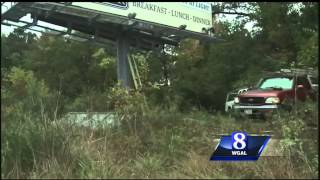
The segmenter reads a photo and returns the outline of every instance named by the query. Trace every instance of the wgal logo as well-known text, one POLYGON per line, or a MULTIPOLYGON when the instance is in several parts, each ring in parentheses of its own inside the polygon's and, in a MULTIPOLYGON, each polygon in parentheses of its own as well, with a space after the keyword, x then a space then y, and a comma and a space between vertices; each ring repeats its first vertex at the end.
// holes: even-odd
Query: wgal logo
POLYGON ((243 132, 239 132, 237 131, 228 136, 222 136, 219 143, 216 148, 211 157, 210 160, 230 161, 245 161, 250 160, 257 161, 260 156, 262 152, 270 138, 270 136, 255 136, 247 135, 247 133, 243 132))
POLYGON ((233 132, 231 136, 232 138, 232 149, 234 149, 230 152, 232 152, 232 155, 236 155, 240 156, 247 155, 247 153, 245 149, 246 149, 247 143, 247 137, 246 133, 238 132, 234 132, 234 134, 233 132))

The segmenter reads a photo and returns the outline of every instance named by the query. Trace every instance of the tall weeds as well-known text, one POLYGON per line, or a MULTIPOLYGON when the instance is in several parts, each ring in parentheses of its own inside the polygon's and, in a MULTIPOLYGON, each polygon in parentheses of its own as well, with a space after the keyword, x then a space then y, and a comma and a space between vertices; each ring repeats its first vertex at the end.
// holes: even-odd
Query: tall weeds
POLYGON ((317 104, 306 103, 297 115, 283 113, 280 117, 276 117, 270 122, 259 122, 248 119, 240 120, 217 113, 213 114, 194 110, 188 113, 181 113, 174 107, 161 108, 154 106, 146 108, 141 94, 137 92, 129 92, 117 87, 110 90, 111 93, 107 96, 107 106, 114 110, 120 123, 119 127, 103 127, 91 128, 69 123, 53 116, 56 107, 57 93, 50 91, 43 82, 34 78, 31 72, 27 72, 17 68, 12 70, 6 80, 6 85, 1 87, 2 97, 1 122, 5 125, 1 132, 1 178, 8 178, 247 178, 316 178, 318 174, 318 139, 317 104), (261 133, 265 130, 272 130, 282 141, 282 147, 285 153, 284 157, 262 157, 256 162, 240 162, 236 163, 224 162, 210 162, 209 159, 215 147, 213 139, 218 138, 223 134, 228 134, 235 130, 242 130, 251 133, 261 133))

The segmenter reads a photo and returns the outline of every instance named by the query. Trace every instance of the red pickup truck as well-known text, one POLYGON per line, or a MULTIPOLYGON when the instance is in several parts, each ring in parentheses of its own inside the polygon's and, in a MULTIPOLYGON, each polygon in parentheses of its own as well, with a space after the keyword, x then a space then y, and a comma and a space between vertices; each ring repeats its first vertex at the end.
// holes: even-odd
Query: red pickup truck
POLYGON ((262 78, 259 82, 256 87, 252 88, 247 91, 243 93, 238 95, 234 100, 235 104, 234 107, 235 111, 241 114, 252 116, 256 115, 263 116, 271 113, 275 110, 281 108, 291 110, 293 106, 297 100, 304 101, 308 98, 315 100, 317 99, 317 85, 313 84, 312 81, 315 77, 309 74, 305 73, 277 72, 262 78))

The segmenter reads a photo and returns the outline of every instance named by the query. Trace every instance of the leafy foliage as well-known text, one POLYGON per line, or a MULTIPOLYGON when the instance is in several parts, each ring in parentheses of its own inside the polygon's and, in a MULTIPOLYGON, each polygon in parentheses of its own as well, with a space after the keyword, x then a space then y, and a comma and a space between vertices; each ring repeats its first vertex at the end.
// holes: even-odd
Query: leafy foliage
POLYGON ((229 178, 261 178, 265 176, 276 178, 292 177, 297 178, 317 178, 318 139, 314 139, 310 142, 304 141, 300 137, 314 138, 316 133, 310 127, 319 127, 316 123, 318 110, 309 104, 304 104, 298 114, 284 114, 285 117, 269 123, 258 124, 249 120, 239 123, 233 118, 227 117, 219 112, 223 109, 226 95, 229 91, 254 85, 265 71, 272 71, 293 66, 317 67, 319 59, 318 28, 319 4, 314 2, 293 3, 289 2, 278 3, 254 2, 220 2, 215 4, 213 11, 217 20, 224 14, 232 14, 237 17, 233 21, 214 21, 216 35, 224 39, 224 42, 208 44, 198 40, 186 39, 176 47, 167 46, 155 52, 132 51, 142 83, 142 89, 129 91, 118 86, 116 75, 116 51, 112 45, 99 46, 88 43, 73 42, 64 38, 46 35, 36 36, 18 29, 7 36, 1 34, 1 123, 2 127, 1 136, 1 160, 2 178, 104 178, 108 177, 159 178, 167 177, 172 178, 189 177, 210 178, 214 177, 229 178), (207 162, 207 155, 212 153, 212 134, 230 132, 237 129, 259 132, 266 128, 274 129, 277 135, 282 135, 284 148, 297 157, 297 162, 290 159, 280 159, 269 161, 262 161, 256 165, 243 164, 243 166, 228 164, 213 166, 207 162), (63 115, 71 111, 101 112, 115 111, 121 123, 121 129, 101 128, 95 130, 70 126, 62 122, 63 126, 57 125, 63 115), (252 30, 246 28, 249 22, 254 24, 252 30), (304 108, 309 108, 310 113, 306 113, 304 108), (278 172, 279 167, 287 170, 278 172), (251 173, 237 173, 246 171, 251 173))

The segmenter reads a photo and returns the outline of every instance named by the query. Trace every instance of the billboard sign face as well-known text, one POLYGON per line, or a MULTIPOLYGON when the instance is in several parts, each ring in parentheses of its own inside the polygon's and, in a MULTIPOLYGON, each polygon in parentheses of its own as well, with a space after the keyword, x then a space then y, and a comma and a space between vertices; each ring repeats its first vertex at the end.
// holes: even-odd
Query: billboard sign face
POLYGON ((186 30, 201 33, 203 28, 212 28, 212 12, 210 3, 202 2, 73 2, 72 5, 75 6, 105 13, 110 13, 116 15, 123 16, 127 17, 129 13, 136 13, 136 19, 177 28, 182 25, 186 25, 186 30))

